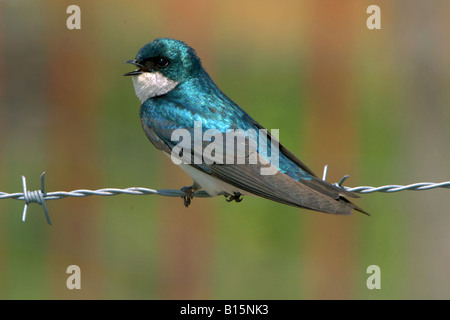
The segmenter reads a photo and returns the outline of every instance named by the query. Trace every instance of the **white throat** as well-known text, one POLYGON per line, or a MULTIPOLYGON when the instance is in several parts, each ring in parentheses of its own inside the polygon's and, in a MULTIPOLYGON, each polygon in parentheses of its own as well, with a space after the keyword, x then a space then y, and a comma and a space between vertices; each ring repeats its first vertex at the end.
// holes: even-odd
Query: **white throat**
POLYGON ((171 91, 177 86, 178 82, 172 80, 166 77, 160 72, 145 72, 139 75, 132 76, 132 79, 136 95, 141 102, 142 103, 151 98, 157 96, 163 95, 171 91))

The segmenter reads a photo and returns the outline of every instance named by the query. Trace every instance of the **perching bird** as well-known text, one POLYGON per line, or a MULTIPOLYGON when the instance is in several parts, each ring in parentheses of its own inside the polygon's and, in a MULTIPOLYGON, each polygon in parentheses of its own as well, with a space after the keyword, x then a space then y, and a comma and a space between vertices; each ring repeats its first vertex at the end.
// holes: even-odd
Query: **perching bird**
MULTIPOLYGON (((167 38, 159 38, 147 44, 140 49, 135 59, 126 62, 135 65, 138 69, 124 75, 132 77, 135 92, 142 104, 140 110, 140 118, 145 133, 154 146, 168 155, 172 155, 179 141, 174 141, 172 135, 176 129, 196 135, 194 121, 201 124, 201 134, 214 128, 216 132, 225 134, 230 129, 254 130, 256 135, 245 140, 245 147, 249 147, 251 139, 259 141, 263 127, 222 92, 203 68, 195 50, 181 41, 167 38)), ((194 179, 193 186, 181 188, 187 193, 183 201, 187 207, 190 203, 194 192, 202 188, 211 196, 224 195, 231 201, 241 202, 241 195, 254 195, 289 205, 334 214, 350 214, 353 209, 368 214, 363 210, 343 197, 359 197, 342 188, 319 179, 312 171, 289 151, 279 143, 277 163, 275 167, 260 145, 257 145, 256 152, 252 154, 248 151, 239 159, 237 148, 232 163, 222 161, 208 162, 204 155, 196 153, 195 139, 188 141, 191 147, 177 152, 176 156, 191 160, 196 156, 200 156, 200 161, 189 161, 178 165, 194 179), (248 161, 244 163, 237 161, 251 158, 255 154, 258 163, 248 161), (262 174, 262 169, 269 167, 273 170, 272 174, 262 174)), ((209 143, 218 142, 216 135, 213 140, 202 137, 200 143, 203 148, 209 143)), ((214 154, 224 158, 229 149, 221 153, 216 149, 214 154)), ((268 140, 276 142, 268 132, 268 140)), ((268 145, 267 150, 271 151, 274 147, 268 145)))

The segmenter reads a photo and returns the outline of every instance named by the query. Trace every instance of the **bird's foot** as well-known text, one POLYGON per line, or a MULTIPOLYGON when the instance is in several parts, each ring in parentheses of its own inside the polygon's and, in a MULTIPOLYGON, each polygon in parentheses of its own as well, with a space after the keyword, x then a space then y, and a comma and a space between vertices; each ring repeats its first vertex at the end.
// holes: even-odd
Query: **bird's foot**
POLYGON ((181 191, 185 193, 185 194, 183 197, 185 207, 189 207, 189 206, 191 203, 191 199, 193 199, 193 196, 194 190, 193 186, 186 187, 186 186, 182 188, 181 187, 181 191))
POLYGON ((234 201, 238 203, 242 201, 243 199, 242 194, 238 192, 234 192, 234 194, 232 195, 225 195, 226 199, 227 202, 231 202, 234 201))
POLYGON ((183 198, 185 207, 189 207, 190 203, 191 205, 191 200, 193 199, 194 195, 194 193, 200 189, 200 187, 197 183, 193 182, 195 183, 191 186, 187 187, 186 186, 180 189, 181 191, 185 193, 185 196, 181 197, 183 198))

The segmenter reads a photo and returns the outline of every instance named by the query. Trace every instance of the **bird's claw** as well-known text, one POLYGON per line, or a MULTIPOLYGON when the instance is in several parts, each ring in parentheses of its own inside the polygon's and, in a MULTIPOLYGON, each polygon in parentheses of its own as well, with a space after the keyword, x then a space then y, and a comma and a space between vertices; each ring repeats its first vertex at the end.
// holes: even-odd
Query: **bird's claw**
POLYGON ((184 203, 185 207, 189 207, 189 206, 191 203, 191 199, 193 199, 193 196, 194 190, 193 186, 189 186, 191 187, 185 187, 181 188, 181 191, 185 193, 185 196, 183 196, 184 203))
POLYGON ((232 195, 226 195, 226 200, 227 202, 231 202, 234 201, 238 203, 242 201, 243 199, 242 195, 240 194, 242 193, 236 192, 232 195))

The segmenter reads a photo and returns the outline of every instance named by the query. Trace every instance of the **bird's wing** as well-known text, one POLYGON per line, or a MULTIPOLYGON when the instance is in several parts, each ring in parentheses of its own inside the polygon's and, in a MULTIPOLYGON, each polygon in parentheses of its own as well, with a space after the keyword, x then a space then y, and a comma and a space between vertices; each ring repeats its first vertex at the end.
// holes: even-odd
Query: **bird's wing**
MULTIPOLYGON (((291 152, 280 143, 279 144, 279 151, 304 171, 311 175, 313 179, 307 180, 300 180, 305 184, 311 188, 335 198, 337 198, 341 195, 343 195, 355 198, 360 198, 357 194, 348 191, 335 185, 326 182, 320 179, 301 161, 291 152)), ((249 120, 259 129, 263 129, 265 128, 252 118, 249 115, 249 120)), ((271 136, 269 131, 267 132, 269 139, 275 139, 271 136)))
POLYGON ((274 175, 261 175, 261 165, 216 165, 214 164, 204 171, 215 177, 220 179, 243 190, 262 197, 288 205, 315 210, 327 213, 340 214, 350 214, 353 209, 364 212, 359 208, 340 195, 333 197, 329 196, 329 192, 323 193, 310 187, 302 181, 297 181, 285 174, 277 170, 274 175))
MULTIPOLYGON (((261 161, 259 154, 257 164, 208 164, 204 163, 196 164, 191 161, 190 165, 201 171, 247 192, 275 201, 293 206, 306 208, 327 213, 344 214, 350 214, 353 209, 366 213, 341 195, 347 191, 322 181, 312 174, 311 179, 296 180, 272 167, 274 174, 261 174, 262 170, 269 170, 271 165, 265 161, 261 161)), ((170 154, 176 144, 172 140, 173 129, 183 127, 183 121, 177 118, 176 122, 169 117, 158 112, 154 109, 148 109, 154 111, 141 112, 141 120, 144 131, 155 147, 170 154)), ((190 155, 183 154, 183 158, 192 160, 195 155, 192 149, 190 155)), ((238 163, 239 152, 235 152, 234 163, 238 163)), ((193 129, 186 124, 185 129, 192 133, 193 129)), ((203 141, 204 148, 211 141, 203 141)), ((251 155, 247 153, 243 156, 247 158, 251 155)), ((289 153, 298 163, 302 163, 289 153)), ((285 153, 287 149, 280 147, 285 153)), ((190 126, 192 126, 192 119, 190 119, 190 126)))

